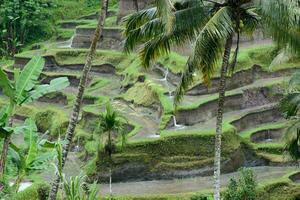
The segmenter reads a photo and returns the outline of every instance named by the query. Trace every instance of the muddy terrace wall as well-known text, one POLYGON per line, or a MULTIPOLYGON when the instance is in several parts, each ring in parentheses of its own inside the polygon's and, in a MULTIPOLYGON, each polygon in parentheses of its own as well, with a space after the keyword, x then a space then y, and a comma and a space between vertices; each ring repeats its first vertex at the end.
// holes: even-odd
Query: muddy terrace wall
POLYGON ((255 143, 264 142, 267 140, 271 139, 273 143, 274 142, 279 142, 283 135, 284 131, 284 129, 280 128, 278 129, 271 129, 258 131, 252 134, 250 138, 252 142, 257 142, 255 143))
MULTIPOLYGON (((165 140, 154 142, 150 144, 144 144, 132 149, 129 153, 125 147, 125 152, 113 155, 113 162, 112 179, 114 182, 127 181, 138 181, 147 180, 180 178, 197 176, 208 176, 213 174, 213 149, 208 147, 214 144, 214 137, 213 135, 206 139, 196 136, 190 136, 186 136, 170 138, 165 138, 165 140), (192 164, 196 162, 201 162, 198 164, 192 164), (201 148, 205 148, 204 152, 201 148), (134 150, 135 153, 130 153, 134 150), (212 159, 207 159, 208 157, 212 159)), ((268 164, 265 160, 257 157, 254 152, 243 145, 241 145, 236 149, 223 149, 222 172, 226 173, 235 171, 242 166, 250 167, 268 164)), ((108 182, 109 179, 107 166, 109 166, 105 157, 102 155, 97 164, 97 169, 94 175, 90 175, 91 181, 97 180, 99 182, 108 182)), ((228 135, 223 136, 223 147, 230 145, 232 142, 230 135, 229 138, 225 139, 228 135)))
MULTIPOLYGON (((69 64, 59 65, 56 60, 54 56, 44 56, 45 62, 44 70, 47 71, 60 71, 67 70, 82 71, 84 64, 69 64)), ((112 65, 108 63, 104 63, 106 64, 97 65, 93 65, 92 69, 91 67, 91 72, 100 73, 115 74, 116 71, 115 66, 112 65)), ((28 63, 30 59, 28 58, 20 58, 16 57, 14 66, 17 67, 22 68, 28 63)))
POLYGON ((250 128, 253 128, 261 124, 279 121, 284 119, 281 112, 279 111, 278 110, 276 107, 272 106, 272 107, 263 108, 263 109, 253 112, 247 114, 241 118, 232 122, 231 124, 235 126, 237 130, 237 132, 250 128))
MULTIPOLYGON (((252 68, 244 70, 239 71, 233 74, 232 77, 227 77, 226 88, 226 90, 230 90, 242 87, 250 84, 254 82, 255 80, 265 78, 270 78, 288 76, 290 75, 297 70, 296 68, 292 68, 284 69, 273 72, 264 71, 259 65, 254 65, 252 68)), ((216 93, 218 91, 219 77, 217 78, 213 78, 211 82, 211 85, 208 89, 207 86, 203 84, 202 83, 197 85, 190 89, 187 93, 187 95, 199 95, 216 93)))
POLYGON ((129 14, 137 11, 138 10, 142 10, 150 6, 154 1, 155 0, 120 0, 119 5, 120 10, 119 11, 118 17, 118 21, 120 21, 122 17, 123 17, 129 14))
MULTIPOLYGON (((122 46, 122 39, 123 41, 122 34, 122 30, 118 28, 104 28, 101 36, 100 41, 98 44, 98 48, 111 49, 115 49, 120 50, 122 46)), ((94 34, 95 28, 76 28, 75 36, 74 37, 72 43, 72 48, 89 48, 94 34)))
MULTIPOLYGON (((237 94, 226 97, 224 107, 224 112, 236 111, 253 107, 262 106, 278 102, 281 97, 281 85, 274 85, 271 89, 266 87, 249 89, 248 90, 244 90, 242 94, 237 94)), ((192 109, 183 110, 179 110, 176 115, 177 122, 180 124, 191 125, 198 123, 202 123, 216 116, 218 104, 218 99, 216 99, 203 104, 196 108, 192 109)), ((173 127, 173 120, 170 121, 167 127, 173 127)))

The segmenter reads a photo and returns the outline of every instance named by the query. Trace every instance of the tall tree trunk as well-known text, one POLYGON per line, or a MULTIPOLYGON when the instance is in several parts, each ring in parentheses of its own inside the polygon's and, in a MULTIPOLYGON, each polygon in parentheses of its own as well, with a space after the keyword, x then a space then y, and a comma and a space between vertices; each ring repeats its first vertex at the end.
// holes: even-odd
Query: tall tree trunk
MULTIPOLYGON (((98 20, 98 24, 94 34, 94 37, 92 41, 91 45, 82 74, 78 88, 78 93, 76 97, 75 104, 74 104, 69 123, 66 133, 66 139, 67 143, 65 144, 63 148, 62 163, 62 167, 64 167, 70 148, 71 143, 73 139, 75 129, 77 124, 82 102, 85 89, 87 83, 87 79, 92 65, 92 61, 94 57, 97 48, 97 44, 101 35, 102 35, 102 30, 103 30, 106 17, 107 10, 108 0, 103 0, 102 2, 102 6, 101 13, 98 20)), ((60 178, 57 174, 57 176, 54 182, 53 181, 51 192, 50 190, 49 200, 55 200, 57 195, 58 189, 60 182, 60 178)))
POLYGON ((228 36, 230 37, 226 40, 224 55, 223 56, 223 61, 221 69, 220 79, 218 91, 219 91, 219 98, 217 114, 216 126, 215 147, 214 169, 214 200, 220 200, 220 182, 221 160, 221 144, 222 130, 223 114, 225 97, 226 83, 226 79, 227 71, 229 63, 230 55, 232 44, 232 36, 228 36))
POLYGON ((109 181, 110 195, 110 200, 114 199, 113 198, 112 187, 112 167, 110 163, 109 176, 109 181))
POLYGON ((110 200, 112 200, 113 195, 112 190, 112 143, 111 136, 111 132, 109 129, 108 134, 108 146, 109 150, 108 148, 109 158, 109 184, 110 196, 110 200))

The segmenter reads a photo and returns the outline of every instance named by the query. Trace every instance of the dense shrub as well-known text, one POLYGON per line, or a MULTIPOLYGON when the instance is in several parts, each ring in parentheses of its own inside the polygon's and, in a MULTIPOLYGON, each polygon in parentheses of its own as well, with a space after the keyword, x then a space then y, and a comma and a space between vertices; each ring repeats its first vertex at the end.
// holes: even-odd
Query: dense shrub
POLYGON ((201 194, 199 195, 195 195, 191 197, 191 200, 213 200, 213 197, 211 196, 201 194))
POLYGON ((237 180, 232 178, 226 191, 225 190, 224 200, 255 200, 257 195, 257 184, 252 170, 250 169, 242 168, 240 171, 240 178, 237 180))
POLYGON ((12 199, 15 200, 46 200, 48 199, 48 195, 50 190, 50 186, 48 184, 44 183, 38 183, 34 184, 30 187, 23 191, 16 194, 12 199))
POLYGON ((49 132, 51 136, 55 136, 64 135, 66 131, 68 124, 68 118, 66 114, 62 111, 49 108, 49 109, 44 110, 46 111, 37 112, 34 118, 36 122, 36 124, 40 132, 44 132, 49 131, 49 132))
POLYGON ((51 35, 52 33, 49 17, 50 16, 46 9, 53 5, 50 3, 46 3, 41 0, 0 0, 0 56, 7 55, 5 56, 13 55, 18 52, 19 48, 24 44, 33 41, 38 39, 36 38, 44 38, 51 35))

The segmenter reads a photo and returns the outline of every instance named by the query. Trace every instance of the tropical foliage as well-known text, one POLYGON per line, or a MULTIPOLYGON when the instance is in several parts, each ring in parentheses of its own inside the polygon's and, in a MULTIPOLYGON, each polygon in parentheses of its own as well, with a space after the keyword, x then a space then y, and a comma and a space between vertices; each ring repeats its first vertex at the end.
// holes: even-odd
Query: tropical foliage
POLYGON ((23 181, 24 177, 28 176, 31 172, 46 169, 49 165, 51 161, 55 158, 55 152, 51 151, 43 151, 49 142, 46 140, 40 140, 37 131, 38 131, 35 123, 33 119, 28 118, 25 122, 23 126, 18 127, 23 133, 25 144, 24 151, 21 146, 21 148, 11 144, 12 147, 9 154, 11 156, 13 163, 17 168, 17 178, 15 183, 15 187, 16 193, 19 189, 20 183, 23 181))
POLYGON ((104 150, 107 155, 108 155, 109 159, 109 175, 110 181, 109 179, 110 187, 110 196, 112 199, 112 154, 115 152, 116 148, 116 139, 120 139, 118 140, 121 141, 122 146, 124 146, 126 141, 126 133, 124 127, 126 123, 126 119, 113 110, 112 106, 108 103, 106 106, 106 110, 105 112, 100 114, 98 129, 98 134, 99 132, 102 137, 102 142, 104 142, 104 150))
POLYGON ((240 176, 238 180, 231 178, 228 186, 225 192, 224 193, 224 200, 253 200, 257 199, 257 184, 252 169, 243 168, 241 169, 240 170, 240 176))
POLYGON ((89 187, 86 181, 86 177, 81 175, 73 177, 69 177, 69 181, 66 177, 62 170, 63 170, 62 161, 62 143, 59 138, 59 140, 54 144, 56 151, 57 159, 56 172, 59 176, 60 177, 63 188, 62 199, 71 200, 93 200, 97 199, 98 193, 99 191, 97 187, 96 183, 95 183, 89 187))
POLYGON ((194 48, 192 54, 189 58, 178 88, 174 102, 176 106, 182 99, 185 92, 193 82, 195 74, 200 73, 205 84, 209 86, 211 78, 216 75, 216 73, 222 60, 221 68, 219 73, 220 77, 219 89, 219 101, 217 113, 217 117, 215 148, 215 199, 220 199, 220 169, 221 139, 223 115, 223 110, 226 86, 226 77, 228 72, 234 72, 239 50, 239 42, 241 34, 252 35, 260 23, 265 23, 266 27, 270 27, 269 32, 280 46, 291 48, 294 52, 298 52, 300 39, 299 34, 299 9, 294 9, 299 7, 299 1, 292 0, 286 1, 279 0, 263 1, 239 0, 214 1, 206 0, 188 0, 181 3, 176 3, 175 8, 169 0, 160 1, 156 0, 156 7, 141 11, 133 14, 125 18, 125 52, 132 52, 136 47, 140 47, 139 54, 143 65, 147 68, 160 57, 170 53, 172 45, 182 46, 187 42, 194 42, 194 48), (232 57, 230 55, 233 44, 233 36, 237 39, 235 50, 232 57), (280 26, 281 30, 279 34, 277 26, 280 26), (281 26, 284 21, 285 25, 281 26))
POLYGON ((7 56, 16 54, 22 45, 29 42, 45 36, 50 36, 53 31, 48 27, 52 27, 49 20, 49 14, 47 11, 52 4, 48 4, 41 0, 0 0, 0 5, 0 56, 7 55, 7 56))
POLYGON ((300 73, 298 72, 294 74, 293 75, 289 82, 287 93, 283 99, 282 100, 280 105, 281 109, 285 116, 290 122, 291 124, 287 129, 285 133, 285 137, 284 137, 286 144, 286 150, 292 158, 296 160, 300 158, 300 151, 299 147, 300 139, 300 120, 299 116, 300 100, 300 89, 299 85, 300 81, 300 73))
MULTIPOLYGON (((84 94, 86 85, 87 85, 88 78, 92 65, 93 59, 96 53, 97 45, 103 30, 107 12, 108 8, 108 5, 109 1, 107 0, 103 0, 102 3, 101 12, 93 38, 92 42, 91 43, 90 49, 87 55, 85 64, 81 75, 80 82, 78 88, 78 92, 76 96, 75 102, 72 109, 70 119, 66 133, 66 143, 63 148, 62 163, 62 168, 64 167, 70 148, 71 143, 72 143, 75 131, 78 121, 84 94)), ((57 176, 52 186, 52 187, 49 198, 51 200, 55 200, 56 198, 57 193, 60 181, 60 176, 57 176)))
MULTIPOLYGON (((4 141, 1 154, 1 161, 0 165, 1 169, 1 179, 5 171, 5 167, 6 161, 9 145, 14 149, 17 147, 11 143, 10 139, 12 134, 18 133, 18 127, 14 128, 11 120, 15 113, 16 107, 20 107, 23 105, 34 101, 46 94, 59 90, 63 89, 69 85, 68 79, 63 77, 61 78, 54 79, 48 84, 43 84, 39 85, 38 80, 44 66, 44 62, 43 58, 39 57, 34 57, 24 68, 21 72, 17 69, 15 69, 14 74, 14 79, 11 81, 6 73, 0 68, 0 72, 1 82, 0 87, 3 92, 9 99, 9 104, 1 108, 0 115, 0 136, 4 141)), ((27 121, 28 125, 30 131, 25 133, 30 134, 25 136, 26 140, 29 137, 31 141, 33 138, 35 129, 31 122, 33 121, 27 121)), ((29 156, 28 160, 24 158, 28 165, 32 163, 34 158, 31 153, 35 154, 36 148, 34 145, 32 150, 30 149, 29 156)), ((31 147, 31 143, 29 146, 31 147)))

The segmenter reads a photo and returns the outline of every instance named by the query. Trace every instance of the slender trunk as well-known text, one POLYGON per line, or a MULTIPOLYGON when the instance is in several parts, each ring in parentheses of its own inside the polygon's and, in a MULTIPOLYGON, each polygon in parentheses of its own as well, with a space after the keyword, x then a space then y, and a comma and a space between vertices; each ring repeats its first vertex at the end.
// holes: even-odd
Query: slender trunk
MULTIPOLYGON (((98 42, 103 30, 104 24, 106 17, 107 4, 108 0, 103 0, 102 3, 102 8, 100 16, 99 15, 98 23, 91 45, 82 74, 78 88, 78 93, 76 97, 75 104, 74 104, 69 123, 66 133, 66 139, 67 143, 64 145, 63 150, 62 167, 64 167, 67 158, 71 143, 73 139, 74 133, 78 120, 79 114, 81 107, 83 96, 89 73, 92 65, 92 61, 96 51, 97 45, 98 42)), ((54 182, 53 181, 51 192, 50 190, 49 200, 55 200, 57 194, 60 181, 60 178, 57 174, 57 176, 54 182)))
POLYGON ((133 0, 134 2, 135 7, 137 12, 139 11, 138 0, 133 0))
POLYGON ((215 147, 214 171, 214 200, 220 200, 220 181, 221 161, 220 163, 221 157, 221 144, 222 128, 223 114, 225 97, 226 83, 226 76, 230 57, 230 53, 232 45, 232 36, 228 36, 230 37, 226 40, 225 48, 221 70, 219 87, 218 92, 219 90, 219 98, 217 114, 216 126, 215 147))
POLYGON ((109 175, 109 181, 110 195, 110 200, 112 200, 113 195, 112 192, 112 169, 110 164, 109 175))
POLYGON ((112 195, 113 197, 112 190, 112 146, 111 135, 111 131, 108 131, 108 138, 109 154, 109 180, 110 196, 110 200, 112 200, 112 195))
POLYGON ((3 144, 1 156, 0 165, 0 171, 1 175, 0 176, 0 180, 2 180, 3 176, 5 173, 6 160, 8 152, 8 150, 11 140, 11 136, 9 135, 5 137, 3 144))
MULTIPOLYGON (((2 180, 5 173, 5 170, 7 157, 9 146, 11 142, 11 135, 7 135, 4 139, 1 155, 0 164, 0 181, 2 180)), ((9 106, 7 115, 8 115, 6 122, 6 126, 11 127, 12 125, 12 121, 11 116, 13 115, 14 111, 14 102, 11 101, 9 106)))
POLYGON ((19 174, 15 183, 16 188, 15 189, 16 194, 19 190, 20 186, 20 184, 23 180, 24 175, 22 174, 20 174, 20 176, 19 174))

